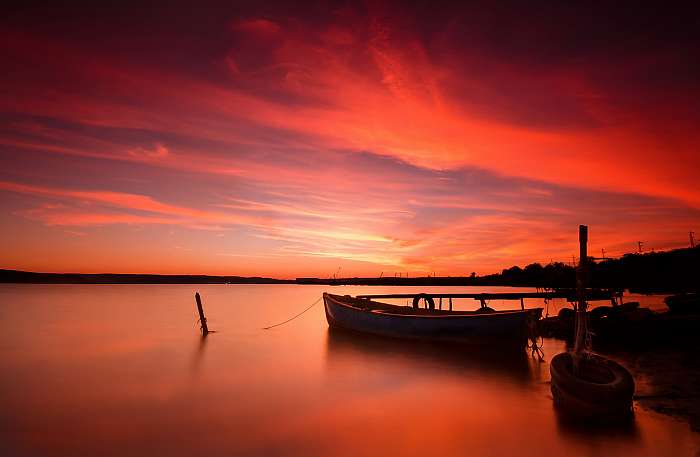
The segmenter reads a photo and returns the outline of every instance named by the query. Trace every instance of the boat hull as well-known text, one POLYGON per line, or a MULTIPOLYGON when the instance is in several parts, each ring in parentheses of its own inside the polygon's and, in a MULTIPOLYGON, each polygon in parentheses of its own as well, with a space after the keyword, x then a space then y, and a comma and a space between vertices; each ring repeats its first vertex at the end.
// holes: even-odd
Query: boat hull
POLYGON ((419 313, 413 314, 409 312, 398 314, 381 310, 370 310, 357 307, 355 298, 324 294, 324 302, 326 317, 330 327, 395 338, 461 342, 473 344, 496 344, 525 346, 528 338, 528 326, 531 321, 537 319, 542 309, 519 310, 488 313, 427 313, 423 310, 419 313))

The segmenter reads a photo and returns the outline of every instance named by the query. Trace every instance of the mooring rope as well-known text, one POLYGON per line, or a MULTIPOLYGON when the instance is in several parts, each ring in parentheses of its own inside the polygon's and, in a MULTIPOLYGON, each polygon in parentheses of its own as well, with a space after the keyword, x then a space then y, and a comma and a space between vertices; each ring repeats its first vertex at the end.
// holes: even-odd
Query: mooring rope
POLYGON ((537 357, 540 362, 544 362, 544 353, 542 349, 543 344, 543 340, 542 336, 538 334, 536 322, 531 316, 528 320, 528 340, 527 347, 531 352, 531 357, 533 358, 537 357))
POLYGON ((289 322, 304 314, 306 312, 315 306, 323 297, 319 297, 318 299, 309 306, 302 311, 290 318, 284 321, 267 327, 263 327, 263 329, 267 330, 276 327, 280 326, 289 322))
POLYGON ((538 344, 538 337, 530 338, 530 342, 527 344, 527 348, 531 351, 531 357, 533 358, 537 357, 540 362, 544 362, 544 352, 542 349, 543 339, 540 335, 538 344))

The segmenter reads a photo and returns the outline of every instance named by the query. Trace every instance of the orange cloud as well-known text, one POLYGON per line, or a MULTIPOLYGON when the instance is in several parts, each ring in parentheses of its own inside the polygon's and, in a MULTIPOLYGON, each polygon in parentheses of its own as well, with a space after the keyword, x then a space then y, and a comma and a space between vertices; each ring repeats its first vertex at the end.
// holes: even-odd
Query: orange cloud
MULTIPOLYGON (((473 165, 503 173, 554 183, 675 197, 697 206, 700 190, 688 164, 697 161, 692 144, 693 130, 685 132, 687 139, 679 145, 675 128, 663 125, 649 131, 641 114, 616 113, 611 120, 604 95, 580 74, 572 84, 568 75, 530 73, 529 81, 544 77, 562 88, 600 124, 596 129, 558 130, 536 129, 483 117, 449 93, 452 79, 473 79, 477 89, 481 76, 457 74, 430 61, 421 43, 413 42, 405 49, 388 26, 374 28, 366 46, 379 77, 352 65, 349 58, 357 49, 342 51, 313 44, 311 36, 296 29, 282 29, 278 46, 270 51, 271 64, 255 69, 242 68, 230 87, 197 81, 143 67, 115 67, 106 61, 84 67, 79 50, 62 48, 59 44, 27 41, 33 55, 51 52, 69 56, 70 71, 97 77, 105 87, 121 93, 126 88, 159 111, 144 111, 125 103, 106 102, 92 94, 81 94, 77 100, 72 94, 48 92, 45 87, 4 101, 5 109, 26 110, 102 125, 179 132, 247 147, 290 147, 317 150, 339 149, 369 151, 395 157, 420 166, 442 169, 473 165), (277 84, 286 95, 310 101, 301 105, 281 103, 266 92, 238 90, 237 80, 260 79, 269 84, 277 84), (252 124, 270 130, 293 132, 299 139, 285 139, 277 134, 268 139, 238 126, 252 124), (669 153, 685 160, 665 160, 669 153)), ((494 70, 506 78, 523 71, 501 63, 494 70)), ((209 170, 227 171, 226 165, 213 163, 209 170)), ((198 159, 188 158, 184 166, 197 167, 198 159)), ((253 20, 254 28, 264 27, 253 20)))
MULTIPOLYGON (((569 259, 573 227, 587 221, 609 253, 625 251, 631 239, 643 238, 659 248, 676 246, 699 221, 700 189, 696 175, 697 114, 689 106, 696 94, 681 82, 668 87, 633 77, 680 65, 682 55, 655 53, 656 57, 592 55, 580 60, 532 58, 462 37, 461 16, 429 32, 415 33, 410 17, 387 15, 373 6, 367 14, 339 10, 313 24, 283 15, 222 17, 216 40, 181 49, 186 62, 145 50, 131 54, 74 39, 4 27, 1 56, 10 69, 0 77, 8 92, 0 101, 0 190, 12 197, 0 207, 5 214, 20 214, 58 229, 82 225, 87 238, 108 226, 150 226, 163 236, 182 228, 189 232, 177 245, 220 249, 218 257, 250 256, 250 269, 279 268, 260 259, 285 256, 308 274, 320 274, 337 261, 365 273, 384 268, 449 273, 488 272, 515 263, 569 259), (201 229, 236 233, 228 237, 206 238, 201 229)), ((128 249, 137 244, 137 234, 114 230, 114 242, 128 249)), ((21 221, 5 231, 27 232, 21 221)), ((57 264, 71 260, 56 253, 57 264)))

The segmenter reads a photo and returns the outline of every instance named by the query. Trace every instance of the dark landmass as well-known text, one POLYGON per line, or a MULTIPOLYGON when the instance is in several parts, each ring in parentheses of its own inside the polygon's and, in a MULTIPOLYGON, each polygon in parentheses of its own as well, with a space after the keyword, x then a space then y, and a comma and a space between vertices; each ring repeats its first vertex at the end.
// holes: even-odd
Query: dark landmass
MULTIPOLYGON (((286 280, 258 277, 191 275, 111 274, 44 273, 36 273, 11 270, 0 270, 0 283, 69 283, 106 284, 133 283, 156 284, 196 284, 291 284, 406 286, 517 286, 553 289, 571 288, 575 286, 576 271, 573 266, 558 262, 545 265, 534 263, 523 267, 515 266, 505 269, 501 273, 479 276, 473 273, 469 276, 434 277, 412 277, 298 278, 294 280, 286 280)), ((675 293, 687 291, 698 291, 700 283, 700 247, 639 254, 627 254, 617 259, 603 259, 589 258, 589 287, 601 289, 630 290, 643 293, 675 293)))
POLYGON ((458 276, 450 277, 438 277, 430 276, 428 277, 364 277, 342 278, 297 278, 295 283, 300 284, 331 285, 366 285, 389 286, 467 286, 493 284, 485 281, 485 277, 462 277, 458 276))
POLYGON ((258 277, 191 275, 164 275, 142 274, 89 274, 67 273, 40 273, 11 270, 0 270, 0 283, 38 283, 61 284, 275 284, 294 283, 294 280, 283 280, 258 277))
MULTIPOLYGON (((643 293, 651 293, 697 291, 700 286, 700 247, 639 254, 627 254, 617 259, 603 259, 589 258, 589 287, 603 289, 630 290, 643 293)), ((573 266, 558 262, 545 265, 534 263, 523 267, 515 266, 505 269, 500 273, 482 276, 432 277, 322 278, 297 278, 297 284, 352 285, 412 286, 518 286, 554 289, 571 288, 575 286, 576 270, 573 266)))
MULTIPOLYGON (((603 259, 589 258, 588 286, 595 288, 616 289, 620 290, 625 289, 642 293, 672 293, 697 291, 700 286, 700 247, 637 254, 627 254, 615 259, 603 259)), ((501 274, 484 277, 484 279, 492 278, 498 282, 517 285, 553 288, 572 287, 575 283, 575 267, 561 263, 554 263, 543 266, 535 263, 522 268, 516 266, 503 270, 501 274)))

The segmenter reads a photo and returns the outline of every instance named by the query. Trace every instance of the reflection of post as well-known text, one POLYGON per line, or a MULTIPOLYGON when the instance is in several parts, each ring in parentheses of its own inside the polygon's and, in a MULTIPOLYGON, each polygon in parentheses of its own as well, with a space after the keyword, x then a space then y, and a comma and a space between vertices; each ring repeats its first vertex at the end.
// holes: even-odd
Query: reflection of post
POLYGON ((206 336, 209 332, 201 301, 200 296, 198 292, 196 292, 195 295, 196 302, 200 320, 201 324, 201 329, 203 336, 206 336))
POLYGON ((193 355, 191 367, 193 374, 198 371, 202 361, 204 354, 206 345, 208 341, 207 335, 201 335, 199 338, 199 343, 194 354, 193 355))
POLYGON ((578 301, 576 313, 576 330, 574 352, 579 355, 585 348, 586 330, 586 306, 585 288, 587 260, 587 250, 588 230, 587 226, 579 225, 580 260, 579 267, 577 270, 576 280, 577 290, 577 297, 578 301))

